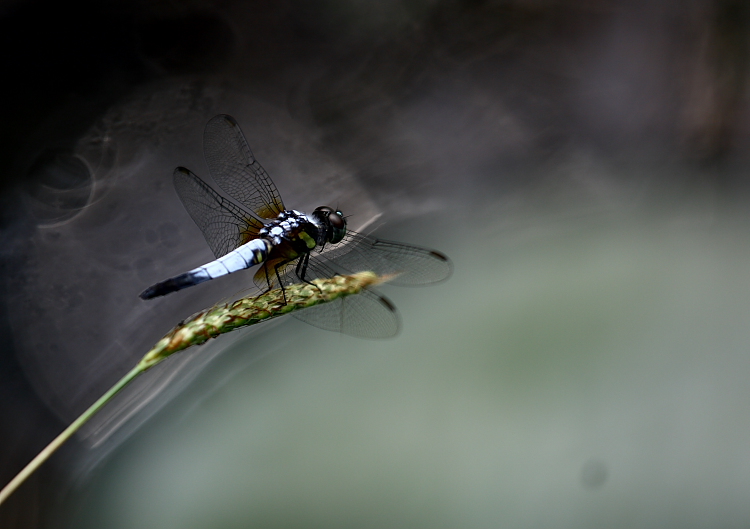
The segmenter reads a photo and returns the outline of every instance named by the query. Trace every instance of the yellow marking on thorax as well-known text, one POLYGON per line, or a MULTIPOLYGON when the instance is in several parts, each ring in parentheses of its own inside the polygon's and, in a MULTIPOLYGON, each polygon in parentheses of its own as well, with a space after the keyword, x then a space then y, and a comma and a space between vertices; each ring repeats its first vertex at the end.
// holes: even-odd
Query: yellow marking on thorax
POLYGON ((299 231, 298 235, 305 243, 308 249, 312 250, 316 245, 316 241, 308 234, 304 231, 299 231))

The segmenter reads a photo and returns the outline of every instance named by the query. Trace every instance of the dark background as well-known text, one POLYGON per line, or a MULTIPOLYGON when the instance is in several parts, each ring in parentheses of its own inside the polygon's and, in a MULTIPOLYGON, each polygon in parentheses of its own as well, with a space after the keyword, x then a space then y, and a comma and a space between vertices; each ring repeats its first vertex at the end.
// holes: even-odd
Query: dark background
MULTIPOLYGON (((124 1, 100 2, 5 1, 0 6, 1 70, 0 149, 2 308, 0 330, 0 481, 6 482, 171 325, 178 302, 146 310, 134 296, 149 283, 198 265, 191 251, 208 252, 171 192, 171 167, 184 164, 205 175, 200 152, 201 127, 214 114, 225 112, 237 116, 258 156, 294 208, 314 208, 332 186, 368 217, 382 212, 393 226, 424 226, 420 243, 471 251, 442 241, 476 235, 474 226, 498 222, 507 197, 536 197, 518 206, 532 216, 595 197, 634 216, 644 203, 658 209, 682 206, 690 219, 693 202, 713 201, 712 211, 745 211, 750 124, 747 96, 750 8, 741 0, 646 1, 568 0, 463 1, 179 2, 124 1)), ((63 527, 56 514, 70 497, 72 461, 86 459, 86 444, 71 442, 0 509, 1 527, 63 527)), ((180 318, 215 299, 216 293, 192 293, 180 318)))

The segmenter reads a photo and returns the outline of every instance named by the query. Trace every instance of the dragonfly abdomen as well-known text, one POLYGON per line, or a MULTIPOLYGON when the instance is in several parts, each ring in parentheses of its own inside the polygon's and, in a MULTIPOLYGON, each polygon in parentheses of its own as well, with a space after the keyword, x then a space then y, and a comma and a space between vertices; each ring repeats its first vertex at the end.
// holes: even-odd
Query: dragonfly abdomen
POLYGON ((265 261, 273 246, 268 240, 262 238, 253 240, 217 259, 202 266, 158 283, 144 290, 139 296, 143 299, 150 299, 164 295, 256 265, 265 261))

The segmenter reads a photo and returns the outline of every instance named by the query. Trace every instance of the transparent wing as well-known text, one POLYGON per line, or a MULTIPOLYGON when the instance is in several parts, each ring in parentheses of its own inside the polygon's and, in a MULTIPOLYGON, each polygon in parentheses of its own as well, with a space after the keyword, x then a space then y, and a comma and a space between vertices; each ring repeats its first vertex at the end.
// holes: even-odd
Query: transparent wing
POLYGON ((366 289, 358 294, 342 298, 293 313, 296 318, 321 329, 337 332, 360 338, 386 338, 394 336, 398 333, 400 326, 400 318, 396 309, 388 299, 373 290, 366 289))
MULTIPOLYGON (((433 283, 447 279, 452 271, 452 264, 446 256, 434 250, 406 244, 378 239, 360 234, 349 232, 341 243, 327 246, 323 253, 310 255, 305 276, 306 281, 321 278, 328 278, 340 273, 352 273, 368 270, 381 275, 397 275, 391 282, 397 285, 413 286, 433 283)), ((400 320, 397 310, 389 300, 374 290, 368 289, 357 295, 350 296, 295 313, 297 318, 317 327, 358 337, 379 338, 394 336, 400 328, 400 320)), ((256 284, 262 289, 268 288, 269 282, 272 287, 278 286, 275 267, 280 262, 269 262, 267 267, 261 267, 255 276, 256 284)), ((281 282, 284 286, 301 281, 296 272, 297 260, 279 266, 278 271, 281 282)))
MULTIPOLYGON (((358 294, 345 297, 293 313, 295 317, 307 323, 322 329, 362 338, 388 338, 396 335, 400 328, 400 317, 396 308, 386 297, 371 289, 365 289, 358 294)), ((329 278, 336 275, 335 271, 322 262, 310 259, 306 275, 306 280, 329 278)), ((281 281, 285 284, 300 282, 295 273, 296 260, 293 264, 287 265, 281 281)))
POLYGON ((448 278, 452 272, 452 262, 443 254, 435 250, 407 244, 379 239, 353 232, 349 232, 339 244, 325 246, 323 253, 311 255, 311 261, 324 260, 337 271, 352 273, 363 271, 372 271, 380 275, 392 275, 396 276, 388 283, 400 286, 417 286, 439 282, 448 278))
POLYGON ((216 257, 220 257, 252 239, 257 238, 258 231, 264 225, 249 213, 220 195, 201 179, 186 168, 177 167, 173 175, 175 189, 189 214, 201 230, 209 246, 216 257))
POLYGON ((274 218, 285 209, 277 188, 267 173, 256 160, 238 124, 230 115, 219 115, 209 120, 204 132, 204 155, 212 176, 222 189, 230 196, 248 208, 261 218, 274 218))

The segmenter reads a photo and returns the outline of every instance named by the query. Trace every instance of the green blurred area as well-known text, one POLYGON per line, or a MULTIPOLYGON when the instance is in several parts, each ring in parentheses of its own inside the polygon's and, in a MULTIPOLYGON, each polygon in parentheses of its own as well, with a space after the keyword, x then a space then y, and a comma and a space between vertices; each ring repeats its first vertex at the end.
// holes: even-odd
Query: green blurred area
POLYGON ((77 527, 141 528, 336 527, 734 527, 750 516, 746 493, 750 486, 748 395, 750 294, 748 220, 744 211, 697 202, 688 210, 665 201, 642 209, 566 215, 572 211, 549 211, 546 219, 508 210, 502 224, 483 223, 467 236, 427 221, 403 230, 405 239, 428 227, 445 229, 440 248, 454 258, 455 274, 447 283, 426 289, 382 288, 402 310, 404 329, 396 340, 365 341, 320 331, 293 320, 241 341, 174 402, 167 406, 95 473, 69 515, 77 527), (260 349, 272 353, 250 364, 242 360, 260 349))

